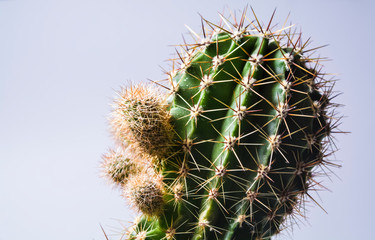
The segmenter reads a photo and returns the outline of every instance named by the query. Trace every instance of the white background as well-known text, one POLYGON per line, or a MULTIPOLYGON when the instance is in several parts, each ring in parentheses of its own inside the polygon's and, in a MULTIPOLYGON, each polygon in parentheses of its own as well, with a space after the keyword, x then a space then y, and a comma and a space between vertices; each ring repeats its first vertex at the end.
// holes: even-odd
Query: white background
POLYGON ((338 175, 322 183, 332 191, 321 192, 317 200, 329 214, 314 205, 308 206, 307 221, 303 220, 292 232, 286 232, 277 239, 313 240, 320 239, 326 240, 372 239, 374 223, 374 153, 374 107, 372 99, 375 87, 374 80, 375 5, 373 1, 320 1, 265 0, 261 1, 198 0, 180 1, 165 0, 151 1, 106 0, 0 0, 0 240, 66 240, 105 239, 100 227, 102 225, 112 240, 118 239, 123 226, 137 215, 128 209, 118 190, 114 189, 99 177, 101 156, 112 144, 106 119, 110 111, 110 103, 118 89, 129 81, 144 81, 148 78, 155 80, 164 79, 160 66, 169 70, 169 65, 165 60, 173 56, 175 44, 183 43, 181 35, 187 33, 184 23, 195 29, 200 30, 200 14, 213 22, 220 21, 217 13, 228 7, 234 10, 241 10, 248 4, 254 8, 260 19, 267 23, 273 11, 277 7, 275 22, 283 22, 290 11, 290 20, 303 30, 305 39, 312 36, 313 46, 330 45, 320 50, 321 55, 333 60, 326 63, 326 71, 340 74, 336 89, 344 93, 335 100, 346 105, 339 110, 346 116, 340 129, 353 133, 337 135, 339 150, 335 157, 344 166, 334 172, 338 175))

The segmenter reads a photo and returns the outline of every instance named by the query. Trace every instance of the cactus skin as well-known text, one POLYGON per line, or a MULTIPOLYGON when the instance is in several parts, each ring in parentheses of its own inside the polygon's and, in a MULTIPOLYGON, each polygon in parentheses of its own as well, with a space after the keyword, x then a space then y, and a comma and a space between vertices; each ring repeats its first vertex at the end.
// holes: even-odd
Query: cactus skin
MULTIPOLYGON (((127 239, 167 240, 256 239, 269 239, 288 225, 288 219, 301 214, 306 199, 312 197, 308 192, 316 189, 314 177, 320 169, 333 165, 326 159, 332 151, 331 138, 332 129, 337 126, 330 109, 337 106, 331 102, 333 80, 325 80, 320 68, 319 60, 308 57, 307 43, 302 43, 300 34, 292 33, 289 28, 274 31, 268 27, 251 24, 245 26, 245 12, 238 23, 231 24, 222 16, 222 20, 228 28, 206 22, 212 33, 204 29, 202 38, 195 44, 185 46, 185 57, 181 59, 181 67, 168 73, 170 88, 167 100, 148 89, 145 95, 155 101, 143 101, 144 107, 138 108, 138 115, 143 115, 142 109, 157 109, 153 106, 161 106, 151 115, 152 121, 162 124, 152 133, 159 135, 154 139, 141 131, 147 128, 147 121, 139 121, 136 130, 139 134, 134 137, 134 132, 114 126, 116 132, 125 132, 120 139, 134 147, 140 156, 152 159, 146 171, 154 171, 156 177, 149 177, 148 182, 157 186, 155 194, 163 193, 163 205, 160 199, 155 204, 157 211, 144 211, 138 207, 143 214, 127 232, 127 239), (148 139, 144 140, 137 139, 144 134, 148 139), (158 151, 149 144, 164 149, 158 151)), ((129 121, 129 111, 121 110, 114 118, 114 122, 129 121)), ((123 100, 118 100, 114 112, 121 108, 123 100)), ((132 186, 124 185, 125 192, 132 192, 132 186)), ((142 173, 132 173, 133 178, 140 178, 142 173)), ((142 90, 143 85, 132 88, 142 90)), ((119 99, 129 99, 127 94, 119 99)))

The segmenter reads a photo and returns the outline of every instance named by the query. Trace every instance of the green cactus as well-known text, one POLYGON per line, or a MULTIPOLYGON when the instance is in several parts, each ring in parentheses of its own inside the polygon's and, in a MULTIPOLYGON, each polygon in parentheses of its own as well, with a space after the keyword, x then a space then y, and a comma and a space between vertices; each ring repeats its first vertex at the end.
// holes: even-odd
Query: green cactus
POLYGON ((257 19, 245 24, 246 17, 244 12, 239 20, 232 23, 221 15, 221 24, 216 25, 203 19, 206 23, 201 36, 190 30, 197 43, 183 45, 183 52, 179 54, 180 66, 168 73, 169 92, 165 94, 142 84, 126 88, 115 103, 111 121, 118 144, 133 149, 128 159, 132 159, 138 170, 124 174, 129 180, 112 179, 124 188, 125 196, 142 215, 126 233, 127 239, 148 240, 258 239, 269 239, 286 227, 292 218, 302 214, 305 200, 312 199, 309 192, 315 190, 318 184, 313 178, 320 173, 319 169, 334 165, 326 159, 333 150, 331 134, 337 123, 332 110, 338 105, 331 103, 333 80, 327 80, 321 70, 320 59, 309 55, 316 49, 307 49, 308 42, 302 42, 301 35, 286 27, 276 30, 270 28, 272 19, 267 26, 262 26, 257 19))

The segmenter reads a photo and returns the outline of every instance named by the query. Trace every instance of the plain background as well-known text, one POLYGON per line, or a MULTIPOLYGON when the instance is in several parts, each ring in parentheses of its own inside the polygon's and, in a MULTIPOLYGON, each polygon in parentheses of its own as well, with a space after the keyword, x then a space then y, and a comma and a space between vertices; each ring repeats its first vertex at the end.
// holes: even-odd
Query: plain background
POLYGON ((319 239, 342 240, 369 239, 373 236, 374 218, 374 155, 370 153, 374 148, 374 105, 373 101, 375 61, 374 1, 324 0, 307 1, 295 0, 231 1, 227 0, 193 0, 185 1, 169 0, 147 1, 109 0, 0 0, 0 240, 68 240, 105 239, 100 227, 102 225, 112 240, 118 239, 123 226, 137 215, 128 209, 118 190, 114 189, 99 177, 101 157, 113 143, 108 131, 107 122, 111 102, 117 90, 129 81, 159 80, 165 78, 160 68, 171 69, 165 60, 174 56, 174 45, 183 43, 182 33, 189 39, 184 23, 198 31, 200 27, 200 14, 214 22, 219 21, 218 13, 227 7, 233 10, 241 10, 247 5, 253 6, 259 18, 266 23, 277 6, 275 22, 283 22, 290 11, 290 20, 304 32, 304 39, 312 36, 313 46, 330 45, 319 51, 320 55, 331 59, 326 65, 326 71, 340 74, 335 90, 343 92, 335 101, 346 105, 339 110, 345 117, 341 129, 352 133, 336 135, 340 150, 336 155, 336 160, 344 166, 340 169, 334 169, 337 175, 322 182, 330 191, 322 191, 316 199, 328 213, 313 205, 307 207, 307 220, 302 220, 294 229, 281 235, 278 239, 312 240, 319 239))

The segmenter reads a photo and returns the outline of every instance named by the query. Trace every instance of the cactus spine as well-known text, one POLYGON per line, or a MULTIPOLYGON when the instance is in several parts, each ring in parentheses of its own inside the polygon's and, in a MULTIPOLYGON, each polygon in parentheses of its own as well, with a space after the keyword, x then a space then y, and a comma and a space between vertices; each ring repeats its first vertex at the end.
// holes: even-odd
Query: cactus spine
POLYGON ((313 180, 319 169, 333 165, 326 159, 332 151, 331 136, 332 130, 336 125, 331 109, 336 106, 331 100, 333 80, 327 80, 321 70, 319 59, 309 56, 308 43, 303 43, 300 35, 286 27, 277 30, 271 29, 271 21, 264 27, 257 21, 246 23, 245 11, 239 20, 232 23, 221 15, 222 24, 216 25, 207 21, 201 36, 190 30, 197 43, 183 45, 183 51, 179 55, 180 66, 168 73, 169 93, 165 94, 144 85, 131 86, 120 93, 120 98, 115 102, 112 120, 113 131, 119 145, 132 149, 129 159, 138 167, 131 167, 139 170, 120 175, 130 179, 120 181, 106 168, 107 175, 124 188, 125 195, 135 207, 143 214, 127 232, 127 239, 171 240, 232 239, 269 239, 285 227, 289 218, 301 214, 304 203, 317 183, 313 180))

